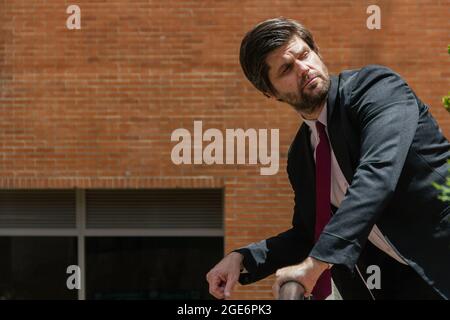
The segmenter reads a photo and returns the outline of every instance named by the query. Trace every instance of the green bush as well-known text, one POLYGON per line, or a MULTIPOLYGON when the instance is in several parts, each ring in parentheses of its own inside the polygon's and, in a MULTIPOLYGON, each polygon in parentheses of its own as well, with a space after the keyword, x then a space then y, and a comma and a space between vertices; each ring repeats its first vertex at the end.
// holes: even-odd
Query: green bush
POLYGON ((433 186, 437 189, 441 191, 441 193, 438 198, 442 201, 446 202, 450 202, 450 160, 446 161, 449 165, 448 174, 446 178, 446 184, 444 185, 440 185, 435 182, 434 181, 433 186))
POLYGON ((448 96, 444 96, 442 99, 442 101, 444 105, 444 107, 448 110, 446 111, 450 112, 450 91, 448 96))
MULTIPOLYGON (((433 185, 436 189, 440 190, 441 192, 440 196, 438 198, 442 201, 446 202, 450 202, 450 160, 446 161, 449 165, 448 174, 446 180, 446 184, 444 185, 440 185, 434 182, 433 185)), ((444 96, 442 99, 443 104, 447 111, 450 112, 450 91, 448 96, 444 96)), ((448 45, 448 52, 450 55, 450 45, 448 45)))

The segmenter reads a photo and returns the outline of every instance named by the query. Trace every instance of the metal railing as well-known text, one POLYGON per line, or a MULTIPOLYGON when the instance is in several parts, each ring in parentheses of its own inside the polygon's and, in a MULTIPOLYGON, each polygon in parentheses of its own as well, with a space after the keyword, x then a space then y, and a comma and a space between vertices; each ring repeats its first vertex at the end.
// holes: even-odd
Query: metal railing
POLYGON ((305 289, 304 288, 300 283, 294 281, 290 281, 283 284, 280 289, 279 296, 278 300, 304 300, 305 289))

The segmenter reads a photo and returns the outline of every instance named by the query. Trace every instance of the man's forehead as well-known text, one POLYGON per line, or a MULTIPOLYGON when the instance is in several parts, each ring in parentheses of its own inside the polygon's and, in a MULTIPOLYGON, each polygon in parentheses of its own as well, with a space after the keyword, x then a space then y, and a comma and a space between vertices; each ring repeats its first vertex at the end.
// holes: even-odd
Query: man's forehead
POLYGON ((300 37, 296 36, 295 36, 283 47, 285 47, 285 51, 288 51, 292 49, 307 47, 308 46, 300 37))
POLYGON ((308 46, 301 38, 294 36, 288 43, 281 47, 276 49, 267 56, 267 62, 269 65, 278 62, 276 61, 281 62, 289 56, 291 51, 297 51, 301 50, 306 47, 307 48, 308 46))

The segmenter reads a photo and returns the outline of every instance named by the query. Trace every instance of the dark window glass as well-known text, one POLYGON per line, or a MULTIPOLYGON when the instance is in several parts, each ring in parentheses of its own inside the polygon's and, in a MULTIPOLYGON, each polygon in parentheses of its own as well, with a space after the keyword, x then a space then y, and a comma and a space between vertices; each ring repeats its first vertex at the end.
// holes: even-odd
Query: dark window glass
POLYGON ((69 290, 66 285, 67 279, 71 275, 66 273, 68 266, 77 264, 77 241, 75 237, 0 237, 0 299, 77 299, 78 295, 77 290, 69 290))
POLYGON ((87 269, 86 280, 86 299, 159 299, 163 300, 176 299, 213 299, 209 293, 205 276, 209 269, 215 265, 223 255, 223 238, 219 237, 90 237, 86 239, 86 265, 87 269))

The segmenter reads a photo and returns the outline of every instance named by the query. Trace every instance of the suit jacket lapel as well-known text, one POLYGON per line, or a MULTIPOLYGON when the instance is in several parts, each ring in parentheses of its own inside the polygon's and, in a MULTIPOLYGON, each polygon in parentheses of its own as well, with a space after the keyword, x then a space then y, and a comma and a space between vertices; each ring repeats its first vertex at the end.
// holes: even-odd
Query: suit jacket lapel
POLYGON ((351 160, 349 156, 349 151, 347 143, 348 137, 349 123, 347 123, 346 118, 341 116, 341 109, 339 103, 339 96, 338 92, 339 84, 339 80, 336 76, 332 76, 328 95, 327 108, 327 120, 329 137, 331 145, 337 161, 348 183, 351 183, 353 176, 353 170, 351 160))

